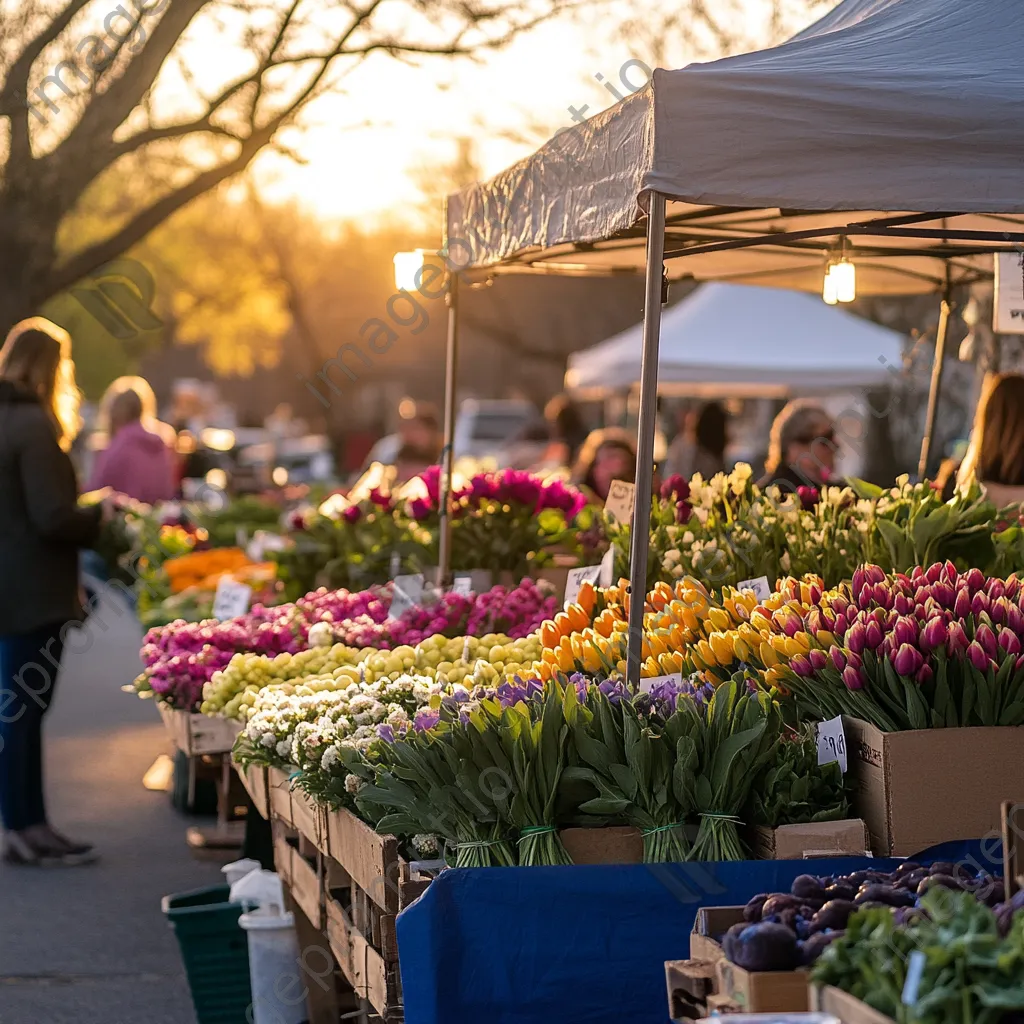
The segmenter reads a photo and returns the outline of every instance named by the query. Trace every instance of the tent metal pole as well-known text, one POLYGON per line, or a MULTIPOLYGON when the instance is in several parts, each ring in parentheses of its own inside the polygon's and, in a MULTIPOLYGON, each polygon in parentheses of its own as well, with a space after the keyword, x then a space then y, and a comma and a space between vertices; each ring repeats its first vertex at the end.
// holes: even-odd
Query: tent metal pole
POLYGON ((445 372, 444 443, 441 459, 442 468, 439 499, 440 504, 439 573, 438 583, 445 591, 452 585, 451 563, 451 510, 450 505, 454 460, 454 435, 456 411, 456 379, 458 359, 458 335, 459 275, 453 271, 449 275, 449 286, 446 298, 448 309, 448 325, 445 372))
POLYGON ((658 365, 663 294, 666 202, 664 194, 652 192, 649 199, 643 341, 634 508, 631 529, 629 623, 627 665, 627 680, 632 690, 638 690, 642 663, 643 619, 645 606, 651 505, 654 464, 654 444, 657 422, 658 365))
POLYGON ((949 272, 947 267, 946 281, 943 292, 936 338, 936 345, 931 377, 924 432, 921 445, 918 469, 918 480, 925 480, 930 455, 938 402, 943 378, 945 353, 952 302, 952 290, 949 272))

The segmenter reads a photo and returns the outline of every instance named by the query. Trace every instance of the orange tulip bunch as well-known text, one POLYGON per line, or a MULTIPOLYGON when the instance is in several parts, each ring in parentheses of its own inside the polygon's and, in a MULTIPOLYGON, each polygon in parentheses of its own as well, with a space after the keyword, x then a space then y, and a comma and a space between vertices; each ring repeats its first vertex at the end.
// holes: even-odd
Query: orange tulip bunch
POLYGON ((253 564, 241 548, 216 548, 202 551, 197 551, 166 561, 162 566, 169 580, 172 593, 179 593, 191 587, 198 587, 202 589, 215 589, 217 582, 222 575, 235 572, 253 564))

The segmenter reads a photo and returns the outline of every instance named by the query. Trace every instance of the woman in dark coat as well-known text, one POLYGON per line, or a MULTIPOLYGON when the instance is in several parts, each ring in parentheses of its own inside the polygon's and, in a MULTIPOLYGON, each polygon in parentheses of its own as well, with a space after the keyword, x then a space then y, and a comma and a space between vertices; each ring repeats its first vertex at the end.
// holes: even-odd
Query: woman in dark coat
POLYGON ((43 717, 51 703, 65 637, 82 620, 78 578, 78 549, 94 543, 106 506, 78 508, 75 472, 67 453, 78 427, 78 399, 68 333, 41 317, 16 324, 0 350, 0 738, 0 819, 4 828, 4 861, 22 865, 79 864, 94 859, 92 848, 59 835, 48 823, 43 794, 41 729, 43 717))

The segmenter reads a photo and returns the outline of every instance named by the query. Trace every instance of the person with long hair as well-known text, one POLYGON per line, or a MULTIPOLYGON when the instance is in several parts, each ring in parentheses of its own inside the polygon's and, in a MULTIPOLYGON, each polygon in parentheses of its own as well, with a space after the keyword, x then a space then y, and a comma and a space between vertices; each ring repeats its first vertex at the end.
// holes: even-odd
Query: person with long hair
POLYGON ((765 474, 757 484, 763 490, 774 483, 785 491, 794 491, 801 487, 811 487, 819 489, 826 484, 836 485, 841 483, 834 475, 836 457, 838 448, 832 419, 822 407, 809 400, 791 400, 776 416, 770 431, 768 455, 765 466, 765 474))
POLYGON ((964 489, 974 481, 981 484, 988 498, 1001 507, 1024 502, 1024 376, 1013 374, 991 375, 987 382, 977 408, 969 449, 960 468, 957 485, 964 489))
POLYGON ((613 428, 591 431, 581 447, 572 475, 573 482, 595 503, 603 504, 607 497, 613 480, 634 481, 636 468, 636 451, 630 435, 625 431, 613 428))
POLYGON ((83 615, 79 599, 78 550, 95 542, 107 505, 79 508, 74 468, 67 453, 80 425, 78 414, 80 395, 75 382, 70 336, 64 330, 39 316, 14 325, 0 350, 0 580, 0 802, 0 820, 5 830, 3 860, 20 865, 82 864, 95 859, 92 846, 67 839, 49 825, 44 801, 41 726, 52 700, 65 637, 83 615))

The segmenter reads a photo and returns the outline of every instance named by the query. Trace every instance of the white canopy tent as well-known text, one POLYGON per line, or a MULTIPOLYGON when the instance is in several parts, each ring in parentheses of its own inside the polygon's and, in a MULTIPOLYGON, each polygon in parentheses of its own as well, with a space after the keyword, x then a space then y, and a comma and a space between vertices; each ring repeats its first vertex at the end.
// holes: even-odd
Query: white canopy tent
MULTIPOLYGON (((1024 116, 1024 24, 1019 0, 845 0, 816 24, 779 47, 655 75, 649 86, 575 129, 564 131, 535 154, 494 178, 450 197, 447 210, 447 257, 454 283, 481 273, 526 272, 576 274, 645 273, 646 285, 637 469, 638 494, 651 490, 660 326, 666 279, 724 280, 818 292, 829 260, 841 253, 856 262, 859 293, 942 292, 942 303, 921 465, 926 463, 939 388, 953 287, 991 276, 993 252, 1024 251, 1024 165, 1018 135, 1024 116)), ((646 575, 649 505, 638 501, 632 526, 631 575, 634 592, 641 592, 646 575)), ((644 603, 634 600, 630 610, 629 679, 637 684, 644 603)), ((453 289, 448 365, 453 376, 457 349, 457 290, 453 289)))
POLYGON ((669 277, 744 281, 820 292, 824 259, 843 235, 855 243, 860 292, 904 294, 941 289, 949 271, 953 284, 988 274, 993 238, 1008 247, 1024 226, 1024 171, 1018 133, 1024 118, 1024 23, 1019 0, 846 0, 812 27, 778 47, 672 71, 656 71, 649 86, 575 128, 564 130, 542 148, 486 183, 471 186, 449 199, 447 225, 454 263, 461 267, 587 273, 643 270, 642 217, 652 191, 668 199, 664 237, 669 277))
MULTIPOLYGON (((713 282, 701 286, 662 315, 658 381, 661 394, 760 397, 788 397, 792 395, 853 390, 888 384, 902 364, 900 334, 807 295, 784 290, 713 282)), ((639 324, 571 357, 564 382, 568 390, 583 395, 631 388, 640 381, 643 325, 639 324)))

